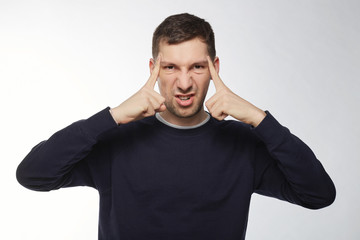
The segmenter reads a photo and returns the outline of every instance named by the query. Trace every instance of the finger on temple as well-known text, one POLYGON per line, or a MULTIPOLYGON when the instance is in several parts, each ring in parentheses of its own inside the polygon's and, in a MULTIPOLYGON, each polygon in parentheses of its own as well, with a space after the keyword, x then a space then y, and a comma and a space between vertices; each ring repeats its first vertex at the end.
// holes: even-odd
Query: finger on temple
POLYGON ((145 84, 152 88, 154 88, 160 71, 161 54, 160 53, 156 59, 154 68, 147 83, 145 84))
POLYGON ((207 58, 210 74, 212 79, 215 86, 215 89, 218 90, 219 90, 220 87, 224 85, 217 72, 215 68, 214 64, 209 56, 207 56, 207 58))

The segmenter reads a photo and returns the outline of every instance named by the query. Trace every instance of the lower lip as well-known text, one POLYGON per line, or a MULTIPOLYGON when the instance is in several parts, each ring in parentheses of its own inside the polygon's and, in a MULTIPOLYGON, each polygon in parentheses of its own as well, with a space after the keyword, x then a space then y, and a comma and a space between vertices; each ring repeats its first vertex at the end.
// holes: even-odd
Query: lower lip
POLYGON ((176 97, 176 100, 179 105, 183 107, 187 107, 191 105, 192 105, 192 104, 194 100, 194 96, 191 96, 190 98, 186 100, 182 100, 178 97, 176 97))

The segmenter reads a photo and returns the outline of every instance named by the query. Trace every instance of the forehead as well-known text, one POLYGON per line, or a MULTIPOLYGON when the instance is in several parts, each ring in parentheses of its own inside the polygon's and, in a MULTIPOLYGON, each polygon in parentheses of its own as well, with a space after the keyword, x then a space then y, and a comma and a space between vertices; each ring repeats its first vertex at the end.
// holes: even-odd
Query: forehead
POLYGON ((206 61, 206 57, 208 56, 208 52, 206 43, 205 43, 198 38, 193 39, 181 43, 175 44, 169 44, 165 41, 161 41, 159 45, 159 51, 162 55, 162 60, 166 62, 171 62, 179 64, 184 64, 203 61, 206 61))

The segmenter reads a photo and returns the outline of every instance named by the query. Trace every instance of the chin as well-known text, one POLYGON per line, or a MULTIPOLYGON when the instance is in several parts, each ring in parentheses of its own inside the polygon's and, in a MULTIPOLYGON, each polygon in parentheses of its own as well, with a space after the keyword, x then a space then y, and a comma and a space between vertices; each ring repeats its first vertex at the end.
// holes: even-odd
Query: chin
POLYGON ((189 107, 191 108, 181 109, 176 109, 170 108, 169 111, 174 115, 177 117, 182 118, 191 118, 195 116, 200 113, 202 108, 200 107, 189 107))

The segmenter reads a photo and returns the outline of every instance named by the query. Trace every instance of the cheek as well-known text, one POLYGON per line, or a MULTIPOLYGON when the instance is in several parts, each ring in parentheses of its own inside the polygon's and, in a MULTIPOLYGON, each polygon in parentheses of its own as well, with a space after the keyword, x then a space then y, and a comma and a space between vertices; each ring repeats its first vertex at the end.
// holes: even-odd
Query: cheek
POLYGON ((172 83, 174 82, 173 77, 167 74, 160 74, 158 80, 158 84, 159 90, 161 94, 165 94, 171 87, 172 83))
POLYGON ((208 74, 202 74, 200 75, 194 75, 193 78, 196 83, 198 89, 201 89, 203 91, 207 91, 208 85, 209 87, 210 79, 210 75, 208 74))

